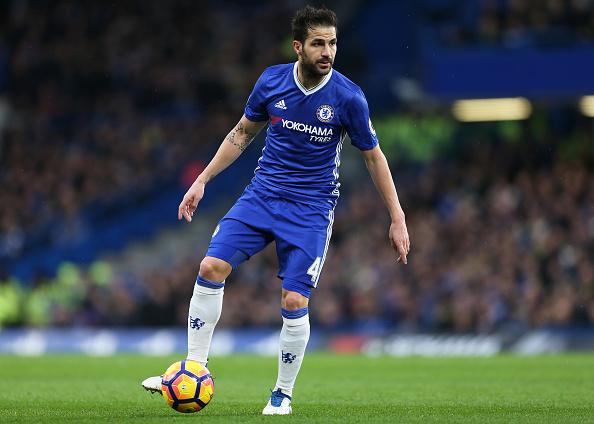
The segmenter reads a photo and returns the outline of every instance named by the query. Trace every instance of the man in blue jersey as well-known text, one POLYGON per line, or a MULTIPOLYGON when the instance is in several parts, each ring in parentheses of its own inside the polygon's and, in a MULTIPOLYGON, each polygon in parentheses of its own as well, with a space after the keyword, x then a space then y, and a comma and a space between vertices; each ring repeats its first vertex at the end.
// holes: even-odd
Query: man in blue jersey
MULTIPOLYGON (((262 414, 291 414, 292 390, 301 365, 310 333, 308 303, 312 291, 318 284, 331 237, 335 206, 339 195, 338 171, 343 140, 347 134, 353 145, 360 150, 370 174, 390 214, 389 240, 397 255, 397 261, 406 263, 410 245, 405 219, 386 159, 381 150, 369 116, 368 104, 360 88, 333 68, 337 47, 337 21, 335 13, 325 8, 317 9, 308 6, 296 12, 292 22, 293 47, 298 59, 295 63, 271 66, 262 73, 249 97, 242 118, 226 137, 212 160, 186 193, 179 206, 178 218, 190 222, 208 182, 235 161, 268 122, 266 144, 252 180, 236 203, 222 219, 214 231, 207 253, 201 263, 189 309, 188 332, 188 359, 206 364, 213 332, 221 313, 225 280, 233 269, 274 241, 279 261, 278 277, 282 280, 281 309, 283 324, 280 334, 277 383, 262 414)), ((142 383, 147 390, 160 391, 160 377, 151 377, 142 383)))

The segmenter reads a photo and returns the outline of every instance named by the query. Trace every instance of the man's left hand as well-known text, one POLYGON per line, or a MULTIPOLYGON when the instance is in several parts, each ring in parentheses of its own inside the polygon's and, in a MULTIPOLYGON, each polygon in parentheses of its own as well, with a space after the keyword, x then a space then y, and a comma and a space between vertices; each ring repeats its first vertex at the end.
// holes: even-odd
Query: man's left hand
POLYGON ((403 218, 391 223, 389 231, 389 235, 391 246, 395 249, 398 254, 397 262, 401 262, 407 265, 407 256, 410 250, 410 241, 404 217, 403 218))

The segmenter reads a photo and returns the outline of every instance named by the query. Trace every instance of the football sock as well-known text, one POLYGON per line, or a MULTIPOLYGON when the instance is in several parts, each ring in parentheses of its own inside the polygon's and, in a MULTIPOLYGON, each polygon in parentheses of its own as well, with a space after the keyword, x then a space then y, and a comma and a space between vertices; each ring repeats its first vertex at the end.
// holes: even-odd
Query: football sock
POLYGON ((188 352, 187 359, 197 361, 206 366, 212 337, 214 329, 219 319, 221 314, 224 290, 224 281, 220 283, 210 281, 198 276, 194 288, 193 295, 190 301, 188 323, 188 352))
POLYGON ((282 309, 283 325, 280 335, 279 349, 278 374, 275 390, 280 389, 284 393, 292 397, 292 390, 303 360, 310 333, 310 325, 309 320, 308 307, 292 311, 282 309))

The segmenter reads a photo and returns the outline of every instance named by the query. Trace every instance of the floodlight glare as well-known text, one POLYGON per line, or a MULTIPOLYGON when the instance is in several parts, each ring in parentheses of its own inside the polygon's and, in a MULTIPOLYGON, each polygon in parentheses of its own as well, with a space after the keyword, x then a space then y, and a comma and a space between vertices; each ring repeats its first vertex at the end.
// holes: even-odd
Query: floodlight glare
POLYGON ((531 104, 526 98, 518 97, 516 98, 475 99, 469 100, 459 100, 455 102, 452 107, 452 111, 455 118, 463 122, 505 121, 508 120, 520 120, 527 119, 533 110, 531 104))
POLYGON ((583 96, 580 101, 579 104, 581 112, 586 116, 594 118, 594 95, 590 95, 586 96, 583 96))

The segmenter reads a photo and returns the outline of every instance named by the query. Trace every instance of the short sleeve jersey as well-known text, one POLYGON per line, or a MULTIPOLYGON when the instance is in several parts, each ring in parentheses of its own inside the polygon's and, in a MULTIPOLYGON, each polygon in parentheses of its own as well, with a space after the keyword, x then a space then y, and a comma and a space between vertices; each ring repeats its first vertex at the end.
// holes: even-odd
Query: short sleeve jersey
POLYGON ((361 150, 370 150, 379 143, 370 119, 368 105, 364 95, 359 87, 333 68, 318 85, 308 90, 300 82, 297 76, 297 62, 269 67, 260 76, 246 104, 244 114, 250 121, 269 121, 264 149, 258 163, 252 183, 256 188, 261 186, 282 197, 313 204, 328 203, 334 205, 339 195, 339 175, 340 155, 344 138, 347 133, 353 145, 361 150))

